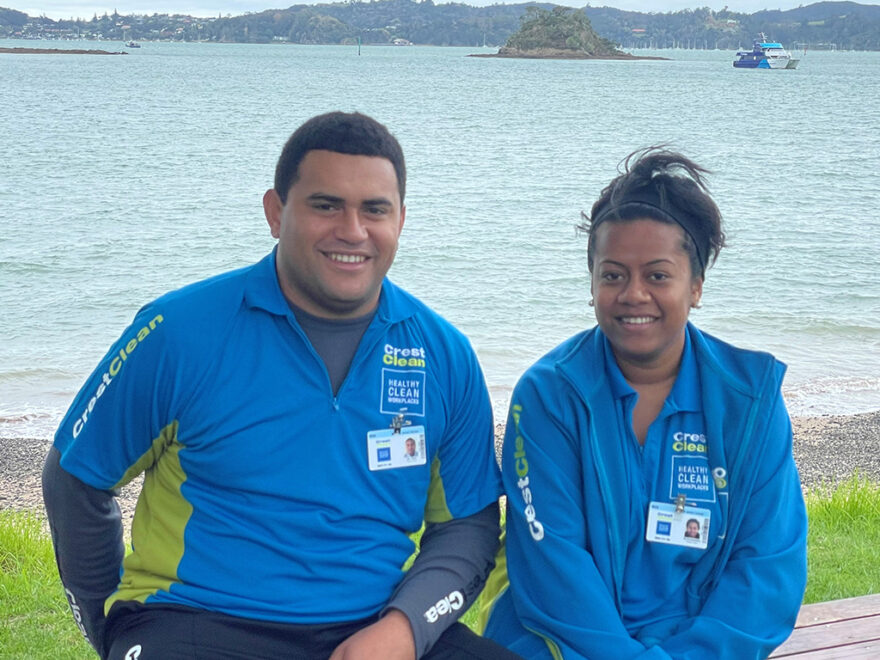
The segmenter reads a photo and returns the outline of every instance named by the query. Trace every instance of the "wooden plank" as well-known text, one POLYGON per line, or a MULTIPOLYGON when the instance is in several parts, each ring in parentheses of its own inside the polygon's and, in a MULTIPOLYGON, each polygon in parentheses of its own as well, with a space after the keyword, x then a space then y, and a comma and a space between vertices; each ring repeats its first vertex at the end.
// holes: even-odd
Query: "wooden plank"
POLYGON ((861 616, 880 615, 880 593, 870 595, 811 604, 802 606, 797 619, 796 628, 841 620, 861 616))
MULTIPOLYGON (((773 653, 771 657, 778 658, 827 649, 835 649, 841 652, 848 645, 856 645, 872 643, 875 650, 880 647, 880 615, 856 617, 834 622, 807 626, 796 629, 786 642, 773 653)), ((850 657, 842 655, 834 657, 850 657)))
POLYGON ((866 642, 858 644, 817 650, 807 651, 793 655, 786 655, 780 656, 774 653, 771 658, 787 657, 796 660, 836 660, 840 659, 853 660, 876 660, 880 655, 880 643, 876 642, 866 642))

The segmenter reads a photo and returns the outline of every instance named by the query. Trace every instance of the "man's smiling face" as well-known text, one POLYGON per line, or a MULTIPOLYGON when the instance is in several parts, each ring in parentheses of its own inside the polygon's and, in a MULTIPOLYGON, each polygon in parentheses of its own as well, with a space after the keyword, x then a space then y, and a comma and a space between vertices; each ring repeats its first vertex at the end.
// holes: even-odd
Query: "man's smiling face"
POLYGON ((311 314, 325 318, 352 318, 369 313, 377 304, 382 282, 394 259, 405 217, 405 209, 401 203, 394 165, 387 158, 314 150, 308 152, 300 163, 296 180, 289 190, 286 203, 282 204, 276 192, 270 189, 264 197, 264 208, 273 236, 278 238, 277 271, 282 290, 289 301, 311 314))

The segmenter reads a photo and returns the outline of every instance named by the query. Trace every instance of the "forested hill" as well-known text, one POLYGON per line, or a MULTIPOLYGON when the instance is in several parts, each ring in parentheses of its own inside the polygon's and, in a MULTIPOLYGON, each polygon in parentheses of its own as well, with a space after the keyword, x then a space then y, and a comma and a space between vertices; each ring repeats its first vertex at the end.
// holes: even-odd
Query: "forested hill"
POLYGON ((788 10, 765 10, 750 14, 727 11, 713 11, 707 8, 650 14, 623 11, 606 7, 586 7, 585 11, 593 27, 598 34, 626 48, 637 47, 643 43, 656 48, 678 47, 735 49, 741 46, 750 46, 760 33, 791 48, 799 47, 832 48, 846 50, 880 50, 880 6, 847 2, 821 2, 788 10))
MULTIPOLYGON (((456 3, 436 4, 431 0, 351 0, 336 3, 293 6, 237 16, 200 18, 178 15, 95 15, 91 19, 54 21, 44 17, 30 17, 19 11, 0 8, 0 37, 39 38, 160 39, 231 42, 286 42, 308 44, 383 43, 471 46, 501 46, 518 28, 528 5, 550 10, 556 5, 549 3, 496 4, 485 8, 456 3)), ((641 13, 587 5, 583 10, 599 36, 626 48, 640 47, 667 48, 673 47, 734 49, 748 46, 762 32, 789 47, 880 50, 880 6, 846 2, 821 2, 786 11, 772 10, 749 14, 705 8, 661 13, 641 13)))

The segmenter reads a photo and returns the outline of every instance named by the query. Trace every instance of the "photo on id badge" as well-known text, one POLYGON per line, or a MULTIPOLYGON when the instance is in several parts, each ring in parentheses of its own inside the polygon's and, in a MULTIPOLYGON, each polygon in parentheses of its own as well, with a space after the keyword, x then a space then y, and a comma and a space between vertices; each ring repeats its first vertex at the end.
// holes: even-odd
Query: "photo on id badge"
POLYGON ((370 431, 367 438, 368 447, 369 467, 371 471, 424 465, 427 461, 426 457, 425 434, 424 426, 410 426, 401 428, 389 428, 370 431))

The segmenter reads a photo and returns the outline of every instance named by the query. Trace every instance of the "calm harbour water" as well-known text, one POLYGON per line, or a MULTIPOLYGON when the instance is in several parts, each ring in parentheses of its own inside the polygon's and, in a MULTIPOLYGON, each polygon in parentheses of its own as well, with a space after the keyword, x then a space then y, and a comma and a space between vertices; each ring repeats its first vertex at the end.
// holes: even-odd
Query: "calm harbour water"
MULTIPOLYGON (((333 109, 365 111, 387 124, 401 141, 408 160, 407 222, 391 277, 439 310, 469 335, 484 366, 499 419, 518 375, 545 351, 594 321, 589 307, 584 238, 575 237, 574 225, 616 171, 619 160, 638 147, 667 141, 714 171, 710 186, 726 220, 731 243, 707 278, 702 308, 691 317, 699 326, 735 344, 771 351, 789 365, 785 392, 793 414, 847 413, 880 409, 880 120, 880 53, 808 52, 796 71, 743 71, 732 68, 733 51, 659 51, 671 61, 599 62, 478 59, 465 56, 486 49, 362 47, 329 47, 148 43, 124 57, 0 54, 0 437, 49 437, 80 384, 141 305, 170 288, 257 260, 273 246, 261 209, 261 193, 271 185, 275 160, 286 137, 307 117, 333 109)), ((121 44, 64 42, 48 47, 121 49, 121 44)), ((46 42, 0 41, 3 46, 47 46, 46 42)))

